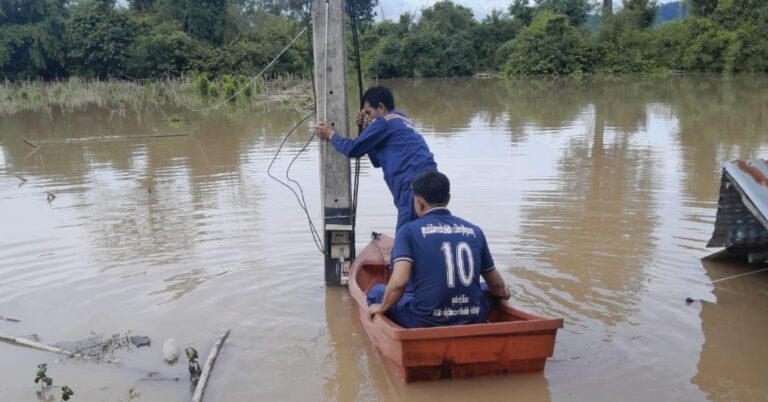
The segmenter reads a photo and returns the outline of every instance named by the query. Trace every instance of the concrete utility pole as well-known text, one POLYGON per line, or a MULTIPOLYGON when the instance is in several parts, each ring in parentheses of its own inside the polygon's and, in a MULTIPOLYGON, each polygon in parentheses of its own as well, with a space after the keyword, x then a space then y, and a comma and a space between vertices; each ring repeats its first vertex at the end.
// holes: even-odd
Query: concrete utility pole
MULTIPOLYGON (((336 132, 342 135, 349 135, 349 113, 346 80, 346 47, 343 0, 313 0, 312 7, 314 59, 315 69, 316 110, 318 121, 326 121, 333 126, 336 132)), ((325 282, 329 285, 345 284, 350 261, 354 256, 354 244, 350 171, 349 159, 336 151, 329 140, 322 140, 320 144, 320 172, 325 252, 325 282)))
POLYGON ((604 18, 608 16, 612 15, 612 7, 613 1, 611 0, 603 0, 602 3, 602 17, 604 18))

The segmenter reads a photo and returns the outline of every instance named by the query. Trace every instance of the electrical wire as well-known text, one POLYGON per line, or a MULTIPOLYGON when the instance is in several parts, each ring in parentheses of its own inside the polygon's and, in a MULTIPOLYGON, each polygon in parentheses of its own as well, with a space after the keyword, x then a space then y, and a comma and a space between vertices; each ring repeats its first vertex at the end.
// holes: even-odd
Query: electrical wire
POLYGON ((288 133, 283 139, 271 161, 267 169, 267 174, 273 179, 289 189, 293 193, 297 200, 301 209, 303 210, 307 218, 312 236, 315 244, 321 253, 327 254, 324 247, 322 238, 315 227, 308 210, 304 196, 303 190, 300 184, 294 180, 290 179, 288 175, 291 166, 298 156, 308 147, 315 135, 310 136, 310 138, 293 159, 286 172, 286 177, 290 180, 298 185, 300 194, 295 191, 290 185, 271 174, 271 169, 280 153, 284 145, 293 132, 301 125, 314 116, 314 112, 302 118, 288 133))
POLYGON ((233 99, 246 88, 251 85, 273 65, 277 62, 280 57, 294 44, 307 28, 306 25, 280 52, 279 54, 272 59, 269 64, 265 67, 246 84, 236 91, 229 97, 209 107, 201 109, 195 108, 187 105, 177 93, 171 89, 173 95, 182 106, 192 111, 199 112, 203 112, 215 109, 225 104, 229 101, 233 99))
MULTIPOLYGON (((357 20, 358 20, 354 2, 356 0, 347 0, 347 10, 350 20, 353 39, 353 47, 355 56, 358 86, 359 104, 361 110, 364 104, 360 52, 358 36, 357 20)), ((353 188, 353 197, 350 214, 352 217, 352 237, 355 237, 358 198, 359 186, 359 181, 361 166, 360 156, 355 159, 355 170, 353 188)), ((362 131, 362 126, 358 124, 358 136, 362 131)))
MULTIPOLYGON (((305 150, 314 138, 314 133, 305 144, 293 158, 287 168, 285 174, 286 179, 296 185, 298 192, 289 184, 272 175, 270 171, 288 138, 298 127, 313 116, 310 114, 301 119, 287 134, 278 148, 267 170, 269 176, 286 187, 294 194, 300 207, 306 215, 314 243, 323 254, 327 255, 322 238, 315 226, 309 213, 301 184, 290 177, 290 170, 294 163, 305 150)), ((362 92, 362 77, 358 36, 356 11, 354 5, 354 0, 347 0, 347 12, 350 18, 353 35, 353 44, 355 55, 360 105, 361 110, 363 105, 362 92)), ((326 0, 325 21, 325 55, 324 65, 326 73, 324 83, 323 106, 323 113, 324 121, 327 121, 327 98, 328 94, 327 85, 327 78, 329 19, 329 1, 326 0)), ((355 165, 355 173, 353 198, 349 216, 352 220, 353 238, 355 231, 360 169, 360 158, 356 158, 355 165)), ((310 0, 306 20, 306 26, 302 32, 307 29, 308 35, 309 20, 312 10, 312 1, 310 0)), ((317 108, 317 99, 315 78, 312 72, 313 96, 314 101, 317 108)), ((326 150, 328 145, 327 142, 321 145, 323 150, 323 160, 325 160, 326 150)), ((312 53, 312 41, 308 39, 308 52, 312 53)), ((362 131, 362 127, 358 125, 358 132, 362 131)), ((326 180, 323 174, 323 188, 326 180)))

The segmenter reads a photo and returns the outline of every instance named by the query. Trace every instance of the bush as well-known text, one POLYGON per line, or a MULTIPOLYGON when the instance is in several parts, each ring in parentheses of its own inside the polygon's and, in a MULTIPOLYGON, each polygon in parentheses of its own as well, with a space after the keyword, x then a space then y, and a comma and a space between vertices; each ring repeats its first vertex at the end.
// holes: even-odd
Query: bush
POLYGON ((693 19, 690 23, 692 38, 690 42, 685 48, 683 56, 683 62, 687 70, 700 71, 708 71, 721 72, 733 69, 733 64, 728 59, 733 59, 736 45, 736 34, 726 30, 709 19, 699 18, 701 19, 693 19))
POLYGON ((206 73, 202 73, 198 78, 196 82, 197 87, 199 92, 202 97, 207 97, 209 93, 210 82, 209 81, 206 73))
POLYGON ((236 84, 238 82, 229 75, 224 75, 222 82, 223 82, 222 87, 224 94, 225 98, 229 99, 231 101, 236 101, 236 92, 238 88, 236 84))
POLYGON ((652 57, 656 62, 656 64, 667 69, 682 70, 687 69, 683 59, 683 54, 687 45, 690 40, 690 34, 689 25, 682 21, 670 21, 663 23, 657 28, 652 31, 651 47, 652 57))
POLYGON ((218 87, 213 83, 210 83, 208 90, 209 95, 214 98, 217 98, 219 95, 218 87))

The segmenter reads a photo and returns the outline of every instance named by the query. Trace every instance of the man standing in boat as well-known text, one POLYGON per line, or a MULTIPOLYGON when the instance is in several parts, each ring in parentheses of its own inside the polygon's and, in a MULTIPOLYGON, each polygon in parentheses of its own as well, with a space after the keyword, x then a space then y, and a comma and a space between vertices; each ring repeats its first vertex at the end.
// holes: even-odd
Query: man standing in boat
POLYGON ((423 137, 417 133, 405 114, 395 109, 394 97, 388 88, 380 86, 370 88, 363 94, 364 106, 357 116, 357 124, 364 129, 357 138, 349 139, 334 132, 334 128, 326 122, 321 122, 313 131, 320 138, 330 140, 337 151, 352 159, 367 154, 373 166, 382 168, 385 181, 394 199, 394 203, 398 210, 396 231, 404 224, 417 218, 413 206, 413 193, 411 189, 411 182, 419 173, 437 170, 437 165, 423 137))
POLYGON ((406 328, 482 323, 497 298, 509 299, 510 295, 502 278, 495 268, 485 237, 481 229, 475 225, 451 214, 447 207, 450 197, 450 183, 445 175, 436 171, 420 174, 412 183, 414 198, 414 207, 419 219, 405 224, 396 232, 393 250, 394 271, 387 285, 375 285, 368 294, 370 314, 386 313, 396 322, 406 328), (487 286, 481 286, 480 279, 481 275, 487 286), (406 292, 406 286, 413 290, 406 292))

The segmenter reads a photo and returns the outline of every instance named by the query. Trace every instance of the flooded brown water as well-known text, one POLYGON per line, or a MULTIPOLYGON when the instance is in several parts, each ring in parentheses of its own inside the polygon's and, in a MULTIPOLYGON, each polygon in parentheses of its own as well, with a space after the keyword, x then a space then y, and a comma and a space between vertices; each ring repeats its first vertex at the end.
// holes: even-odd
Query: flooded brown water
MULTIPOLYGON (((722 163, 739 158, 766 157, 768 150, 768 76, 675 76, 664 78, 499 81, 474 79, 389 81, 399 104, 424 134, 442 171, 452 179, 452 211, 484 228, 499 270, 514 289, 512 303, 536 313, 564 318, 554 353, 543 373, 474 380, 403 385, 390 373, 354 318, 354 305, 345 288, 324 287, 322 257, 313 243, 304 214, 290 191, 267 176, 267 168, 286 133, 302 116, 292 111, 199 114, 180 110, 135 114, 95 108, 64 114, 55 110, 0 118, 0 315, 18 318, 21 322, 0 321, 0 331, 53 344, 118 333, 150 336, 152 347, 115 350, 123 366, 73 360, 0 342, 0 401, 36 401, 34 379, 37 363, 47 362, 55 384, 71 386, 75 401, 129 401, 132 387, 146 401, 188 401, 186 358, 172 367, 162 362, 162 344, 167 337, 197 348, 203 362, 216 338, 226 328, 233 329, 217 361, 205 398, 210 401, 399 400, 411 401, 506 400, 547 401, 768 400, 768 314, 768 272, 711 284, 715 280, 761 268, 733 262, 701 260, 716 250, 704 248, 713 231, 722 163), (177 132, 188 136, 127 140, 113 137, 177 132), (182 124, 169 124, 164 117, 171 112, 183 115, 182 124), (33 154, 24 137, 41 147, 33 154)), ((392 234, 396 213, 379 171, 364 159, 361 177, 357 245, 361 250, 372 230, 392 234)), ((302 184, 311 217, 319 224, 318 148, 315 140, 291 167, 290 177, 302 184)), ((280 177, 310 136, 307 124, 288 140, 271 172, 280 177)))

